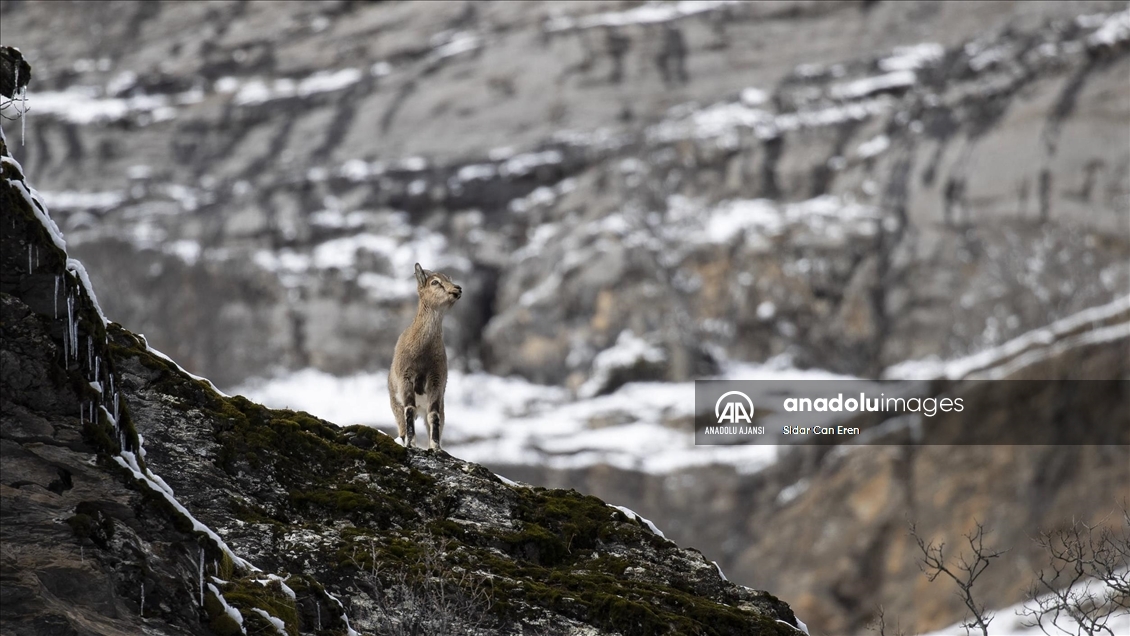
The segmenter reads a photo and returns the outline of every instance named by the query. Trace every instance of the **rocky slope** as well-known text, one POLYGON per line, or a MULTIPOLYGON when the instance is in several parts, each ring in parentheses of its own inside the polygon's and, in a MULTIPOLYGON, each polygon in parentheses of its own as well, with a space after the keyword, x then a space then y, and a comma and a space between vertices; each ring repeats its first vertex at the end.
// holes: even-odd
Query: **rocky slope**
POLYGON ((222 394, 149 347, 144 339, 103 318, 81 263, 67 258, 66 245, 0 135, 2 220, 0 274, 2 418, 2 633, 7 634, 186 634, 213 633, 347 634, 408 633, 418 625, 445 633, 634 634, 797 634, 792 610, 770 594, 735 585, 697 551, 680 549, 637 517, 586 495, 506 483, 482 467, 435 453, 404 449, 379 432, 361 426, 343 429, 303 413, 273 410, 222 394))

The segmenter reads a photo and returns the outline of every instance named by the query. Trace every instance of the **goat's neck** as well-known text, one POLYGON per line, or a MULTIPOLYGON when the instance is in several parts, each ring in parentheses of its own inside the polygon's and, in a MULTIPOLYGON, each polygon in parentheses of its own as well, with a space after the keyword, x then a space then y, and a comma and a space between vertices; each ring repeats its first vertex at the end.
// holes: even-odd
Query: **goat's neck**
POLYGON ((442 322, 445 311, 424 305, 422 301, 418 306, 417 312, 411 327, 418 342, 422 343, 426 343, 430 342, 434 339, 442 340, 442 322))

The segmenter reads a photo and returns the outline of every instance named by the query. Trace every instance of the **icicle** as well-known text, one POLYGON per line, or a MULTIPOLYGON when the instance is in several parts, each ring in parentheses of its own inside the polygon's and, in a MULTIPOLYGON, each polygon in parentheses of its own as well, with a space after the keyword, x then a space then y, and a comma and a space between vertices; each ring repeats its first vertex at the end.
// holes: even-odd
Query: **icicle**
POLYGON ((88 335, 87 342, 87 368, 88 370, 93 367, 93 341, 92 336, 88 335))
POLYGON ((66 338, 69 344, 71 344, 70 350, 73 350, 73 343, 70 342, 72 338, 73 318, 73 305, 72 298, 68 293, 67 300, 67 313, 68 317, 66 338))
POLYGON ((71 345, 70 349, 77 364, 79 360, 78 339, 77 326, 78 318, 75 312, 75 300, 74 296, 68 296, 68 312, 70 323, 70 331, 71 345))
POLYGON ((29 243, 27 252, 28 258, 28 266, 27 270, 28 274, 32 274, 32 260, 33 260, 32 256, 33 246, 29 243))
POLYGON ((97 382, 99 381, 100 361, 100 356, 95 356, 94 369, 94 381, 97 382))
POLYGON ((139 615, 143 617, 144 613, 145 591, 144 579, 141 583, 140 604, 140 610, 139 615))
POLYGON ((200 606, 203 607, 204 603, 204 549, 201 545, 199 552, 199 564, 198 568, 199 578, 199 590, 200 606))
POLYGON ((57 319, 58 317, 58 289, 60 280, 60 276, 56 274, 55 281, 54 304, 54 318, 57 319))
MULTIPOLYGON (((115 422, 119 421, 120 417, 119 410, 119 402, 120 396, 116 391, 113 398, 113 410, 115 422)), ((112 383, 112 375, 111 377, 111 385, 112 383)))
POLYGON ((26 128, 27 96, 26 98, 27 87, 19 88, 19 69, 20 63, 15 63, 13 86, 14 90, 19 90, 22 101, 22 108, 20 113, 21 123, 21 147, 25 145, 26 128))
POLYGON ((317 632, 322 630, 320 613, 320 602, 316 601, 317 628, 317 632))
POLYGON ((25 85, 21 92, 22 101, 21 124, 21 147, 25 145, 26 136, 27 106, 27 86, 25 85))

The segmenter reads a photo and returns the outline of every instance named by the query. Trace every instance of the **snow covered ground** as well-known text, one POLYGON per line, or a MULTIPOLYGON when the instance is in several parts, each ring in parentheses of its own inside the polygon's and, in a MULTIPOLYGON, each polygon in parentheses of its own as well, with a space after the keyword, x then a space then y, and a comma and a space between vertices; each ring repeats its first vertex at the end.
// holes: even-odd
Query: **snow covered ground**
MULTIPOLYGON (((535 384, 519 378, 451 371, 446 398, 445 448, 456 457, 480 463, 538 465, 564 469, 603 464, 655 474, 696 466, 719 464, 733 466, 743 473, 755 472, 776 460, 779 448, 769 445, 695 446, 694 441, 695 382, 631 382, 606 395, 594 396, 583 390, 578 398, 564 388, 535 384)), ((911 361, 892 367, 884 374, 888 379, 921 380, 936 378, 998 377, 995 369, 1012 370, 1057 353, 1066 346, 1130 337, 1130 298, 1121 298, 1107 305, 1091 308, 986 351, 960 359, 911 361)), ((385 372, 374 372, 338 377, 312 368, 269 379, 252 380, 229 391, 273 407, 303 410, 341 425, 362 424, 392 431, 396 428, 388 401, 385 372)), ((761 364, 727 363, 722 374, 712 379, 777 381, 796 393, 798 380, 854 379, 820 370, 798 370, 784 357, 761 364)), ((769 415, 761 422, 774 429, 776 415, 769 415)), ((789 424, 819 424, 825 421, 800 422, 790 419, 789 424)), ((418 435, 426 438, 424 426, 417 424, 418 435)))
MULTIPOLYGON (((1035 623, 1035 619, 1026 612, 1026 603, 1021 602, 1009 607, 993 611, 994 618, 989 627, 990 634, 1013 636, 1041 636, 1045 633, 1035 623)), ((1077 630, 1078 624, 1065 613, 1058 620, 1058 626, 1063 630, 1057 630, 1051 623, 1051 616, 1045 616, 1044 621, 1049 634, 1058 635, 1086 634, 1082 629, 1077 630)), ((1121 634, 1130 634, 1130 611, 1124 611, 1111 616, 1106 626, 1110 631, 1100 633, 1121 634)), ((929 633, 921 636, 964 636, 968 633, 959 622, 944 629, 929 633)), ((1096 587, 1096 598, 1103 592, 1096 587)), ((1027 605, 1034 608, 1036 604, 1028 602, 1027 605)), ((1073 590, 1082 588, 1074 587, 1073 590)))
MULTIPOLYGON (((481 463, 542 465, 558 468, 574 468, 600 464, 658 474, 692 466, 715 464, 733 465, 743 472, 753 472, 777 460, 776 446, 695 446, 692 422, 695 402, 694 383, 641 382, 628 384, 607 395, 574 399, 567 390, 483 373, 450 372, 446 400, 445 450, 460 458, 481 463)), ((310 368, 272 379, 249 382, 231 391, 272 407, 303 410, 341 425, 360 424, 395 430, 387 395, 385 372, 377 372, 338 377, 310 368)), ((826 379, 844 378, 824 371, 801 371, 772 360, 764 365, 732 364, 719 379, 826 379)), ((425 436, 424 427, 417 423, 417 435, 425 436)))

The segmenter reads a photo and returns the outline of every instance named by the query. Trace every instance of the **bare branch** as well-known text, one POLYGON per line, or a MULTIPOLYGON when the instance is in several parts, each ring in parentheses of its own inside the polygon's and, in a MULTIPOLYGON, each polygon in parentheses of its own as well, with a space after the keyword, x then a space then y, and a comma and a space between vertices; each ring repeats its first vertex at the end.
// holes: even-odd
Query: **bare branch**
POLYGON ((947 565, 944 543, 927 542, 919 535, 915 524, 910 524, 910 534, 915 540, 922 554, 919 566, 929 581, 933 582, 943 575, 954 582, 958 589, 956 593, 968 611, 962 626, 969 633, 975 629, 979 630, 982 636, 988 636, 988 628, 994 617, 984 606, 976 601, 974 587, 977 581, 993 561, 1008 551, 991 550, 985 547, 984 538, 987 533, 982 523, 976 522, 975 530, 964 536, 969 545, 970 555, 960 554, 955 565, 947 565))
POLYGON ((1047 635, 1093 636, 1100 635, 1115 636, 1111 626, 1111 618, 1130 613, 1130 513, 1123 505, 1120 528, 1111 530, 1105 519, 1094 525, 1075 520, 1069 529, 1042 533, 1034 540, 1050 557, 1048 569, 1040 570, 1029 593, 1029 600, 1021 614, 1027 617, 1047 635))

